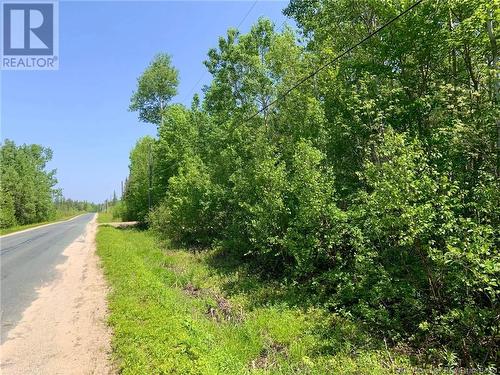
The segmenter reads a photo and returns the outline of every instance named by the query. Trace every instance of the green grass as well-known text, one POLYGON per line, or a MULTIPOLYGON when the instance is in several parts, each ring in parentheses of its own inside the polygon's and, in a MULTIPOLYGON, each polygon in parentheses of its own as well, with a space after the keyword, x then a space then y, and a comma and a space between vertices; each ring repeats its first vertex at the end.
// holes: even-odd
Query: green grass
POLYGON ((317 307, 296 304, 297 296, 294 291, 275 282, 260 280, 248 269, 217 251, 195 254, 181 250, 162 250, 150 232, 100 227, 97 237, 97 246, 111 290, 109 297, 110 323, 114 331, 113 350, 116 363, 122 374, 299 374, 376 374, 395 373, 404 369, 411 373, 409 358, 390 351, 362 332, 356 325, 317 307))
POLYGON ((97 222, 102 224, 103 223, 118 222, 122 221, 120 220, 122 219, 113 217, 113 212, 109 211, 110 212, 100 212, 98 215, 97 222))
POLYGON ((60 221, 68 220, 72 218, 82 214, 86 212, 80 212, 78 213, 74 213, 69 215, 57 216, 54 220, 37 223, 15 226, 7 228, 4 228, 0 229, 0 235, 4 235, 12 233, 19 231, 36 227, 47 224, 54 223, 60 221))

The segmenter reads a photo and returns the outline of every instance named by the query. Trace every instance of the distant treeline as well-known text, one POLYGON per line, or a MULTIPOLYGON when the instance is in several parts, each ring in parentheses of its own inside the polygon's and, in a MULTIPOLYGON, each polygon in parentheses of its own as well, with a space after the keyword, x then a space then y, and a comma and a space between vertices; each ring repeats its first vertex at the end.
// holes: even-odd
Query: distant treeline
POLYGON ((166 54, 158 55, 140 78, 130 108, 138 112, 141 120, 158 125, 157 138, 141 138, 130 154, 130 172, 124 192, 124 217, 144 221, 174 244, 201 248, 215 245, 257 266, 262 272, 302 286, 332 311, 353 318, 377 336, 425 360, 453 366, 492 366, 499 361, 500 208, 498 54, 498 8, 487 0, 427 1, 374 37, 330 66, 322 65, 405 9, 409 1, 292 0, 284 12, 299 25, 298 34, 286 27, 280 32, 271 22, 261 18, 246 35, 232 28, 208 54, 205 64, 212 77, 201 101, 196 95, 190 108, 168 102, 177 93, 177 71, 166 54), (317 74, 308 75, 321 66, 317 74))
POLYGON ((46 170, 46 166, 52 157, 52 151, 48 148, 34 144, 17 146, 12 140, 6 140, 0 147, 0 228, 37 223, 64 217, 84 211, 97 211, 97 206, 91 203, 71 200, 63 197, 60 190, 55 188, 57 182, 55 170, 46 170))

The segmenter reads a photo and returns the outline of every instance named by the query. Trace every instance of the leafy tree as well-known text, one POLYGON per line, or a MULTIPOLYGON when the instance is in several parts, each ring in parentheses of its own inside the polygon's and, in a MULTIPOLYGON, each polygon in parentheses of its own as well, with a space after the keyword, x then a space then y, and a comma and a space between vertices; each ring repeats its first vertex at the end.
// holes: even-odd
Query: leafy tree
POLYGON ((45 170, 47 162, 52 159, 52 151, 39 145, 28 145, 16 146, 14 142, 7 140, 2 144, 0 151, 1 178, 2 190, 2 221, 4 226, 16 224, 23 225, 49 220, 55 213, 53 202, 53 197, 56 191, 54 187, 57 182, 55 178, 55 170, 49 171, 45 170), (11 217, 13 211, 15 220, 11 217))
POLYGON ((170 56, 166 54, 157 54, 148 67, 138 79, 137 89, 132 96, 129 110, 139 112, 139 118, 141 121, 159 125, 161 122, 162 113, 166 108, 171 99, 177 94, 178 78, 178 71, 172 66, 170 56))
POLYGON ((149 220, 155 230, 164 235, 170 240, 177 244, 203 246, 210 244, 215 234, 211 207, 213 203, 210 177, 203 163, 198 157, 187 156, 179 166, 178 173, 169 180, 169 190, 164 200, 150 216, 149 220))
POLYGON ((152 204, 151 196, 152 176, 154 172, 153 148, 155 141, 152 137, 147 136, 138 140, 130 155, 130 173, 125 186, 124 195, 126 219, 138 220, 144 222, 152 204))
POLYGON ((1 187, 0 190, 0 228, 6 228, 14 226, 17 224, 15 213, 14 200, 10 192, 1 187))
MULTIPOLYGON (((304 81, 303 77, 327 59, 333 58, 409 6, 408 1, 292 0, 284 12, 299 24, 299 38, 288 28, 278 33, 271 22, 261 18, 246 35, 232 28, 209 53, 205 63, 213 78, 201 103, 196 96, 190 109, 177 104, 157 111, 158 141, 153 141, 155 174, 153 184, 155 208, 149 216, 150 223, 160 234, 182 245, 199 247, 216 244, 244 259, 251 259, 270 275, 300 283, 314 292, 318 300, 337 312, 358 319, 371 333, 395 345, 402 342, 419 350, 423 359, 455 366, 483 366, 498 363, 498 288, 500 232, 500 191, 497 154, 498 90, 496 41, 498 8, 493 1, 480 0, 425 2, 337 62, 304 81), (302 84, 290 92, 288 88, 302 79, 302 84)), ((130 177, 124 202, 135 217, 146 218, 145 148, 141 140, 131 154, 130 177)))
POLYGON ((155 201, 159 202, 168 189, 169 179, 177 174, 180 165, 186 157, 194 155, 197 149, 197 143, 199 138, 197 125, 194 119, 194 112, 193 112, 181 105, 176 104, 171 106, 164 111, 163 120, 161 124, 158 128, 158 139, 155 143, 154 150, 155 157, 154 190, 155 201))

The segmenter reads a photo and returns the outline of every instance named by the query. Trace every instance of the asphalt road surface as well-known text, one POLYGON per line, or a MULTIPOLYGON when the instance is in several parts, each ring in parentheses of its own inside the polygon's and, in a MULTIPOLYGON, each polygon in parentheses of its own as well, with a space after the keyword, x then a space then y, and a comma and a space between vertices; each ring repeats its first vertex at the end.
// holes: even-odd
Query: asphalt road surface
POLYGON ((65 248, 85 232, 86 225, 91 221, 95 213, 83 215, 67 221, 0 238, 0 267, 1 283, 0 288, 1 294, 0 298, 1 318, 1 344, 7 337, 8 331, 14 327, 21 318, 24 310, 37 298, 36 289, 57 277, 56 265, 64 262, 67 257, 62 254, 65 248))

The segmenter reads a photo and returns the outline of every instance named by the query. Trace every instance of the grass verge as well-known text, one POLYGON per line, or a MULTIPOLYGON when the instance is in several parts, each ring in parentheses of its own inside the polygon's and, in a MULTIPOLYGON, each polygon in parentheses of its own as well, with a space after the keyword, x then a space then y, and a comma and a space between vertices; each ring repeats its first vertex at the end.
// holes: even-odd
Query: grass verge
POLYGON ((68 220, 72 218, 80 215, 85 213, 87 212, 78 212, 80 213, 76 213, 69 215, 63 216, 59 216, 53 220, 43 222, 24 225, 15 226, 7 228, 4 228, 0 229, 0 236, 20 231, 44 225, 58 222, 68 220))
POLYGON ((116 222, 120 222, 122 220, 119 218, 115 218, 113 214, 113 212, 99 212, 97 220, 97 222, 101 224, 106 223, 116 222))
POLYGON ((317 307, 294 307, 290 290, 275 283, 262 281, 244 266, 235 263, 216 250, 197 254, 181 250, 162 250, 150 232, 100 227, 97 237, 97 246, 111 290, 109 297, 110 323, 114 331, 113 346, 114 355, 121 373, 126 374, 304 374, 379 374, 412 371, 408 357, 388 350, 368 337, 355 325, 317 307))

